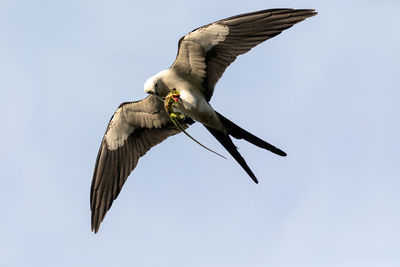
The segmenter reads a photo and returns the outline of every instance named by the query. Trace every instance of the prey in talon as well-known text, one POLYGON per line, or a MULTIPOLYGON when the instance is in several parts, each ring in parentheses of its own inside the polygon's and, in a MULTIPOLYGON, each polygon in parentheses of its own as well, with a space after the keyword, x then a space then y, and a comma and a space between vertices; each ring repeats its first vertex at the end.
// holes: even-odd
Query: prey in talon
POLYGON ((171 91, 164 99, 164 106, 165 110, 169 116, 171 118, 175 118, 179 120, 182 120, 186 117, 183 114, 175 110, 176 104, 176 102, 178 102, 180 98, 180 94, 175 88, 171 90, 171 91))
POLYGON ((179 122, 183 120, 187 117, 183 114, 175 110, 177 102, 180 100, 180 94, 175 88, 171 90, 171 92, 165 97, 164 102, 164 107, 171 120, 176 127, 191 139, 198 144, 207 150, 225 159, 227 158, 205 146, 198 141, 185 131, 179 122))

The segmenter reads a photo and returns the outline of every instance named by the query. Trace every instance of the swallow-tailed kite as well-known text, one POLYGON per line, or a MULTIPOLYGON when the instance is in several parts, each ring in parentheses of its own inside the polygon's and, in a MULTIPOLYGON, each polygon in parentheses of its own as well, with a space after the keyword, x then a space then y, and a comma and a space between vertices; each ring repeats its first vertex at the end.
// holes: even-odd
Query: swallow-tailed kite
POLYGON ((144 91, 150 95, 141 101, 123 103, 118 107, 110 121, 100 146, 95 166, 91 188, 90 200, 91 204, 91 223, 92 231, 97 232, 105 215, 118 195, 128 176, 137 164, 139 159, 152 147, 160 143, 167 138, 181 132, 172 122, 164 104, 165 97, 173 90, 178 92, 174 99, 173 109, 183 115, 179 120, 183 130, 196 121, 202 123, 206 128, 226 149, 257 184, 257 179, 233 143, 230 136, 239 139, 243 139, 257 146, 268 150, 280 156, 286 156, 286 153, 241 128, 214 110, 209 101, 212 97, 215 85, 225 70, 238 56, 247 52, 257 45, 277 35, 297 23, 317 14, 313 9, 270 9, 235 16, 217 21, 196 29, 186 35, 179 40, 176 60, 169 69, 160 72, 145 82, 144 91))

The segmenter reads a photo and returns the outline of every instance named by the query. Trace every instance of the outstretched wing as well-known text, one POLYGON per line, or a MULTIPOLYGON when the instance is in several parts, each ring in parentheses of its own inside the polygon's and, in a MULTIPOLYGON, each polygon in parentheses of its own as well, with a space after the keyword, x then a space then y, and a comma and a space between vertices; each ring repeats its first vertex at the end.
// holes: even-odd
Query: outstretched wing
POLYGON ((220 78, 227 67, 235 60, 237 56, 245 53, 257 45, 279 34, 284 30, 289 28, 295 24, 300 22, 307 18, 318 14, 312 9, 269 9, 230 17, 204 26, 194 30, 180 39, 178 46, 178 53, 176 59, 171 68, 182 75, 187 76, 202 89, 207 101, 211 99, 215 85, 220 78))
MULTIPOLYGON (((90 199, 91 207, 91 225, 92 231, 97 232, 102 221, 113 202, 117 197, 122 187, 130 173, 136 166, 140 157, 141 157, 152 147, 160 143, 167 138, 180 132, 173 124, 164 110, 163 103, 160 99, 152 95, 140 101, 121 104, 115 112, 111 119, 104 136, 97 157, 91 187, 90 199)), ((191 121, 181 124, 185 129, 193 122, 191 121)))

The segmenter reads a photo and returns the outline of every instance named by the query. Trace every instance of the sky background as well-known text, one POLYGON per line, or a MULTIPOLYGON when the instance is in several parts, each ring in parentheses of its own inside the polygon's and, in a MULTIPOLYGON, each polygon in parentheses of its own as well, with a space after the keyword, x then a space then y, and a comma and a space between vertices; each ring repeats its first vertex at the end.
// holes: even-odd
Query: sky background
POLYGON ((142 266, 211 266, 308 266, 400 266, 400 67, 400 1, 292 1, 174 1, 40 1, 0 0, 0 111, 2 115, 0 131, 0 206, 0 267, 29 266, 142 266), (205 145, 229 157, 226 161, 203 149, 182 134, 171 138, 151 150, 141 159, 103 222, 97 236, 90 231, 89 190, 97 152, 109 118, 120 103, 144 98, 143 84, 147 78, 171 65, 175 57, 179 38, 193 29, 219 19, 242 13, 276 7, 315 8, 320 14, 297 25, 239 57, 227 70, 217 86, 211 104, 226 117, 288 153, 285 159, 242 141, 234 141, 260 181, 255 185, 242 169, 199 123, 188 131, 205 145), (171 160, 179 162, 179 169, 169 170, 171 160))

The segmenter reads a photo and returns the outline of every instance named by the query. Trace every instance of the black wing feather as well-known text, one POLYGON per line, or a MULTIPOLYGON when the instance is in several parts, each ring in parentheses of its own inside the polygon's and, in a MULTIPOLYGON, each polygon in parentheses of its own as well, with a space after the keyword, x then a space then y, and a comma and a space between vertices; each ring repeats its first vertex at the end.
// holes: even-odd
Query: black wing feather
MULTIPOLYGON (((106 137, 103 138, 97 157, 94 170, 90 193, 91 221, 91 229, 96 233, 99 229, 101 223, 113 202, 118 196, 128 176, 136 166, 140 157, 144 156, 147 151, 167 138, 181 132, 169 120, 161 101, 160 102, 155 101, 154 97, 149 97, 141 101, 122 104, 119 109, 129 104, 131 109, 127 114, 130 116, 138 116, 138 118, 130 120, 134 127, 132 131, 122 145, 113 150, 108 147, 106 137), (146 127, 139 126, 145 124, 140 116, 147 116, 146 121, 149 122, 146 127), (155 120, 158 120, 161 126, 156 127, 155 120), (149 118, 154 119, 153 123, 149 118)), ((187 128, 193 121, 189 119, 182 123, 182 128, 187 128)), ((110 129, 113 118, 111 118, 106 134, 110 129)), ((130 118, 125 118, 128 122, 130 118)), ((114 124, 119 122, 115 121, 114 124)))
POLYGON ((318 14, 312 9, 299 10, 287 9, 269 9, 235 16, 215 22, 229 27, 229 33, 225 40, 215 46, 205 54, 206 70, 206 75, 202 84, 205 90, 205 95, 208 102, 211 99, 215 85, 222 75, 227 67, 236 59, 236 57, 247 52, 252 48, 261 43, 279 34, 283 31, 302 21, 307 18, 318 14))

